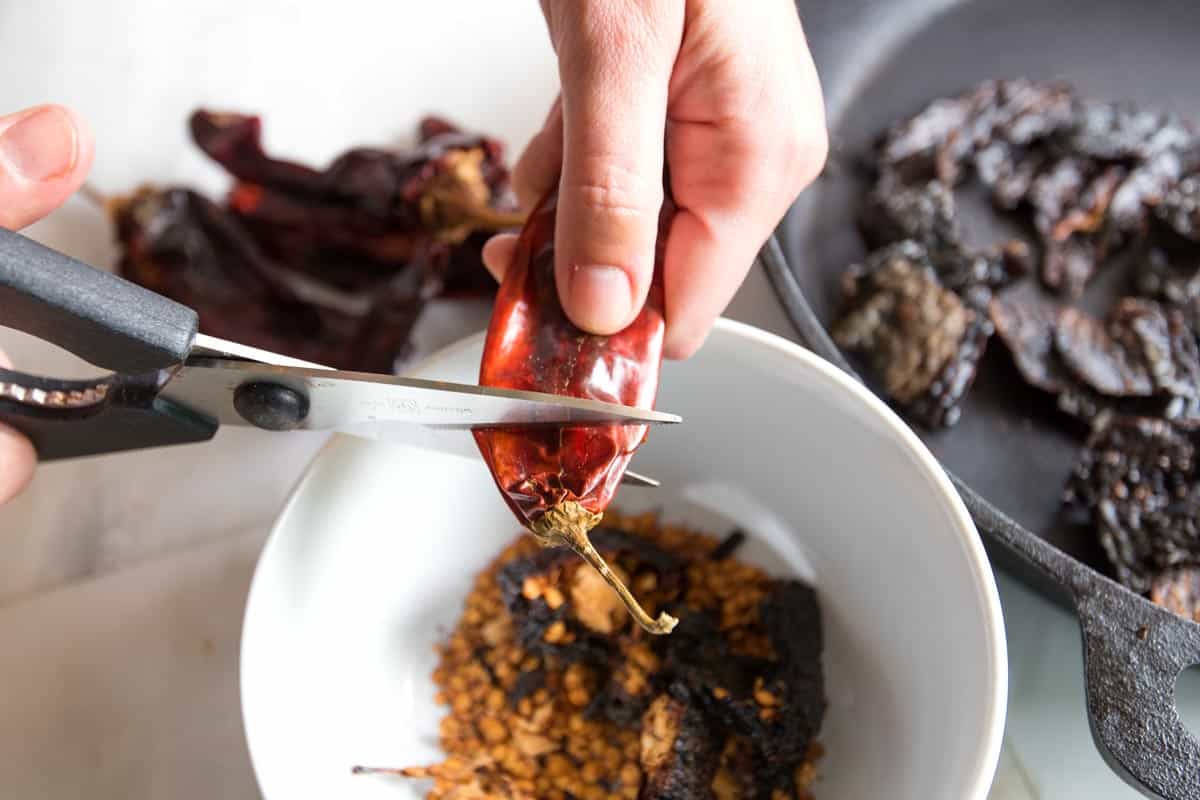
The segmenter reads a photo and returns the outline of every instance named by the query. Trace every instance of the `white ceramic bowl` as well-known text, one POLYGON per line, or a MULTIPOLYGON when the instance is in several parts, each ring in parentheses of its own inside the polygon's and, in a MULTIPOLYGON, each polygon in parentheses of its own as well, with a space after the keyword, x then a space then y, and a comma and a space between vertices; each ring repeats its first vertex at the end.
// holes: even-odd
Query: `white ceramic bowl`
MULTIPOLYGON (((776 573, 815 578, 822 608, 829 707, 821 738, 827 749, 816 791, 818 800, 983 800, 999 754, 1006 703, 1007 675, 1002 615, 990 568, 970 518, 936 461, 896 416, 860 386, 800 347, 747 326, 722 320, 697 357, 665 365, 658 407, 683 415, 684 424, 654 431, 634 461, 635 469, 663 480, 661 490, 622 490, 616 504, 623 508, 661 507, 667 515, 723 533, 737 521, 753 538, 743 554, 776 573)), ((472 577, 517 532, 482 463, 339 437, 319 456, 282 515, 264 551, 250 595, 243 636, 242 691, 245 726, 254 767, 267 800, 422 797, 420 784, 350 774, 351 764, 411 765, 436 760, 438 708, 432 701, 433 645, 455 620, 472 577)), ((436 355, 419 372, 421 376, 474 381, 483 338, 477 335, 436 355)))

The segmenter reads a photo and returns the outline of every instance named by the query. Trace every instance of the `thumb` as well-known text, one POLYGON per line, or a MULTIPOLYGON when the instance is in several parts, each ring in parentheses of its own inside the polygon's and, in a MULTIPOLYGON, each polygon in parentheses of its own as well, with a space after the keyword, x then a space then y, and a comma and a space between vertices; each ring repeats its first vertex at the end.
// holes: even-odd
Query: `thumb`
POLYGON ((556 277, 560 299, 568 317, 581 329, 605 336, 625 328, 640 312, 652 278, 659 211, 663 200, 664 137, 670 74, 683 31, 682 3, 654 3, 631 7, 626 4, 565 3, 548 14, 559 60, 562 87, 563 151, 556 234, 556 277))
POLYGON ((16 230, 24 227, 49 213, 64 202, 82 183, 91 165, 93 149, 92 136, 81 118, 62 106, 42 105, 0 117, 0 227, 16 230))

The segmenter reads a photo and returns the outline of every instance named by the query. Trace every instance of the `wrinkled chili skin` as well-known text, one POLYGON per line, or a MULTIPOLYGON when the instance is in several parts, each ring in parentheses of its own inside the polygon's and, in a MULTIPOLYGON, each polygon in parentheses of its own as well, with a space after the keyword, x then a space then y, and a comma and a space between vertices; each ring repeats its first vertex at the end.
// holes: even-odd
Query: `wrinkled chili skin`
MULTIPOLYGON (((500 287, 485 342, 480 374, 481 385, 557 394, 651 409, 657 392, 665 327, 661 278, 661 233, 655 276, 642 312, 626 329, 610 337, 586 334, 569 321, 559 302, 554 276, 556 195, 553 191, 538 205, 520 234, 513 261, 500 287)), ((522 524, 528 525, 564 501, 575 500, 590 512, 601 513, 609 505, 633 453, 647 435, 643 425, 475 431, 476 442, 506 502, 522 524)), ((672 210, 664 208, 661 223, 668 221, 672 210)))

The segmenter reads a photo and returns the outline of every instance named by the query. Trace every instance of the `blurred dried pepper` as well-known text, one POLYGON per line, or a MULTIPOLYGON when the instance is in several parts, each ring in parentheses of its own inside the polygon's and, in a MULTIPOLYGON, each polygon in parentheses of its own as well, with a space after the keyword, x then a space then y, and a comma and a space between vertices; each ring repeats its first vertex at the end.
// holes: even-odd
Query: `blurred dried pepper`
POLYGON ((345 152, 322 171, 267 156, 261 145, 261 120, 254 116, 196 111, 189 122, 195 144, 239 181, 230 192, 229 205, 268 254, 346 288, 362 288, 412 262, 422 263, 445 284, 488 287, 477 279, 483 272, 477 259, 467 263, 451 258, 456 248, 476 232, 518 226, 522 218, 508 206, 508 173, 503 164, 503 148, 496 139, 463 133, 445 120, 428 118, 421 123, 422 141, 414 148, 402 151, 356 148, 345 152))
POLYGON ((1115 244, 1112 232, 1105 226, 1108 209, 1125 173, 1122 167, 1110 167, 1097 173, 1079 165, 1074 159, 1063 159, 1057 168, 1046 174, 1048 189, 1041 193, 1038 180, 1031 189, 1031 199, 1036 210, 1035 223, 1039 231, 1043 248, 1042 279, 1046 286, 1068 297, 1078 297, 1094 276, 1101 263, 1115 244))
POLYGON ((238 180, 223 208, 186 189, 144 189, 109 203, 123 250, 121 269, 124 276, 197 309, 203 332, 343 369, 391 373, 397 359, 407 354, 410 336, 425 305, 434 297, 487 294, 494 284, 482 266, 480 252, 490 230, 519 224, 520 216, 506 209, 508 176, 499 143, 486 137, 466 135, 444 120, 429 117, 421 123, 421 145, 403 152, 358 148, 346 152, 323 171, 267 156, 261 147, 261 121, 254 116, 196 111, 189 122, 195 142, 238 180))
POLYGON ((1178 240, 1168 243, 1161 238, 1141 254, 1135 275, 1135 287, 1139 294, 1162 303, 1168 308, 1176 310, 1183 316, 1194 335, 1200 338, 1200 253, 1178 240))
POLYGON ((1165 192, 1162 201, 1156 208, 1156 216, 1162 221, 1175 233, 1192 241, 1200 241, 1200 175, 1192 174, 1182 179, 1165 192))
POLYGON ((291 272, 264 256, 243 228, 223 209, 191 190, 142 188, 129 197, 112 201, 110 206, 122 252, 119 269, 125 277, 197 310, 203 332, 314 362, 363 371, 391 372, 396 355, 402 352, 425 299, 421 272, 415 269, 402 276, 403 284, 387 287, 372 298, 356 298, 318 291, 295 280, 291 272))
POLYGON ((1167 570, 1183 566, 1200 566, 1200 498, 1197 485, 1195 432, 1192 427, 1157 419, 1118 417, 1096 431, 1088 441, 1068 483, 1065 500, 1069 506, 1085 511, 1098 529, 1100 540, 1122 583, 1137 592, 1149 592, 1155 579, 1167 570))
POLYGON ((1159 396, 1177 402, 1163 407, 1163 416, 1192 416, 1200 396, 1200 357, 1195 339, 1179 311, 1166 311, 1157 303, 1137 298, 1123 298, 1116 306, 1107 325, 1103 326, 1078 310, 1069 308, 1061 310, 1056 328, 1056 347, 1067 366, 1082 380, 1098 392, 1114 398, 1159 396))

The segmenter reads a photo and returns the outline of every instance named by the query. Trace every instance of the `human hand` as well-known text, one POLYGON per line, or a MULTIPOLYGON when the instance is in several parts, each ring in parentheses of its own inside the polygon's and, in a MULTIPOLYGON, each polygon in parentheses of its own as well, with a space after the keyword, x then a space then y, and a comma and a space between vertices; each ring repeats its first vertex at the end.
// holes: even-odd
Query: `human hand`
MULTIPOLYGON (((601 335, 616 333, 634 320, 644 303, 652 277, 665 155, 670 172, 670 189, 679 210, 668 232, 663 267, 667 329, 664 355, 678 359, 695 353, 743 280, 760 248, 801 190, 818 175, 824 164, 828 145, 820 86, 793 0, 646 0, 618 3, 595 0, 542 0, 542 8, 559 64, 561 95, 514 168, 513 183, 523 207, 529 208, 557 179, 559 183, 556 278, 563 309, 579 328, 601 335)), ((515 235, 494 236, 483 252, 489 270, 500 279, 514 255, 515 235)))
MULTIPOLYGON (((80 118, 61 106, 43 105, 0 117, 0 227, 17 230, 37 221, 59 206, 80 187, 91 165, 93 154, 93 141, 90 133, 80 118)), ((11 428, 0 425, 0 504, 5 503, 21 491, 31 478, 36 460, 33 448, 29 441, 11 428)), ((4 353, 0 351, 0 367, 12 366, 4 353)))

